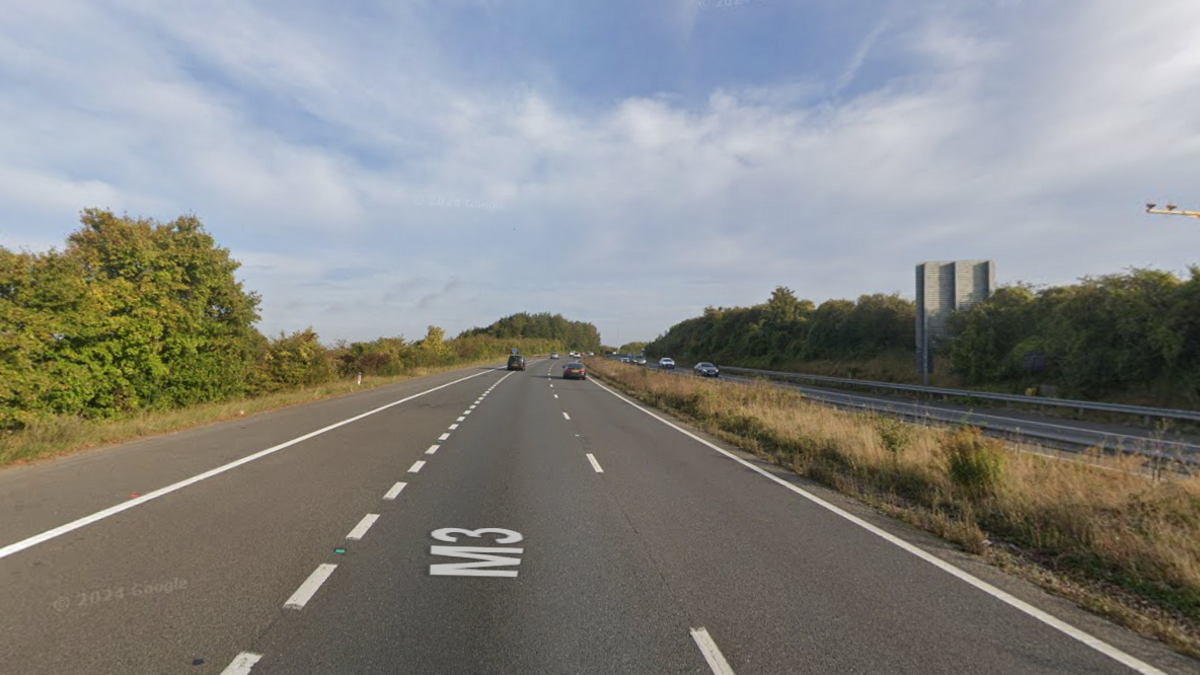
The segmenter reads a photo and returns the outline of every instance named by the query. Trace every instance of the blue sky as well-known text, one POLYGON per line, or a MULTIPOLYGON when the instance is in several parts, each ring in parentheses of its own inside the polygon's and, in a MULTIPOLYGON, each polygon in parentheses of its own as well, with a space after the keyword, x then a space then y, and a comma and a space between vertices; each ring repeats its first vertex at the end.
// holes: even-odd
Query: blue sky
POLYGON ((1140 265, 1181 271, 1200 260, 1200 223, 1142 214, 1146 200, 1200 206, 1200 45, 1178 26, 1200 25, 1200 5, 1192 0, 1063 0, 785 0, 568 3, 531 1, 165 3, 8 1, 0 35, 0 246, 38 250, 61 245, 83 208, 93 206, 166 220, 192 211, 243 265, 240 277, 263 297, 261 329, 269 333, 313 326, 326 341, 421 336, 430 323, 454 333, 516 311, 549 311, 596 323, 608 344, 651 338, 709 305, 745 305, 764 301, 777 284, 817 301, 875 292, 913 293, 913 265, 924 260, 995 258, 1000 282, 1060 283, 1140 265))

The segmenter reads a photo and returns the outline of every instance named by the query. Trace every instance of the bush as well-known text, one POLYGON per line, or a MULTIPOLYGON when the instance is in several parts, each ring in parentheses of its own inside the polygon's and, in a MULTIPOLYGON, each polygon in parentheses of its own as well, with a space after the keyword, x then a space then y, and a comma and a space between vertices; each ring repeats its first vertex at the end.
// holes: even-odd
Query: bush
POLYGON ((953 483, 971 496, 979 497, 993 494, 1000 484, 1005 457, 1005 451, 1001 442, 983 437, 980 429, 973 427, 963 427, 943 436, 939 444, 947 459, 947 472, 953 483))
POLYGON ((892 417, 880 416, 875 420, 875 428, 879 436, 881 444, 887 451, 897 458, 911 443, 914 435, 912 426, 900 419, 892 417))

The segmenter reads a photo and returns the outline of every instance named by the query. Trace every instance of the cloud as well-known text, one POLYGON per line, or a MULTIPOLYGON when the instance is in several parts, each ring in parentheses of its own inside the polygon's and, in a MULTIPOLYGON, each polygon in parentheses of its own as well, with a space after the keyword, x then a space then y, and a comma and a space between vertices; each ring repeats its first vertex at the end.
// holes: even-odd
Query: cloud
POLYGON ((730 8, 707 30, 704 48, 685 44, 697 21, 695 2, 669 4, 642 42, 544 56, 520 28, 529 16, 555 17, 566 31, 582 31, 581 20, 557 5, 490 6, 470 24, 460 21, 465 5, 216 3, 200 10, 137 2, 47 4, 16 2, 0 31, 0 213, 0 243, 61 241, 84 206, 103 206, 164 219, 195 211, 244 265, 240 275, 263 296, 263 330, 291 330, 312 324, 325 340, 420 334, 436 320, 451 334, 516 311, 554 311, 597 323, 609 343, 649 338, 707 306, 759 303, 780 283, 815 301, 878 291, 912 292, 912 266, 926 259, 995 258, 1000 279, 1057 282, 1137 264, 1179 269, 1196 259, 1186 229, 1141 215, 1144 200, 1189 202, 1200 157, 1200 45, 1168 27, 1196 24, 1200 9, 1192 0, 1164 0, 1142 8, 1117 0, 1058 3, 993 2, 837 3, 850 16, 831 28, 833 2, 730 8), (645 59, 645 81, 618 68, 589 70, 593 80, 567 78, 584 61, 603 63, 621 49, 676 56, 645 59), (429 195, 501 203, 502 209, 436 208, 413 201, 429 195), (827 32, 839 37, 825 58, 792 58, 792 45, 809 42, 818 57, 827 32), (481 66, 501 75, 489 81, 472 74, 481 66))

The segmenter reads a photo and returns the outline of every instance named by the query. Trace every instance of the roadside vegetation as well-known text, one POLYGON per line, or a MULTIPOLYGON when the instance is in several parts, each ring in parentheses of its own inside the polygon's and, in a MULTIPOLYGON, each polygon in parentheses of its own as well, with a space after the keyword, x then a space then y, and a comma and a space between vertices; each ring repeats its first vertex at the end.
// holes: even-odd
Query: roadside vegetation
MULTIPOLYGON (((951 340, 940 346, 935 383, 1022 393, 1048 385, 1065 397, 1200 409, 1200 267, 1192 267, 1185 279, 1165 271, 1135 269, 1119 274, 1083 278, 1077 284, 1039 288, 1020 283, 998 289, 988 300, 955 315, 950 322, 951 340)), ((676 324, 645 347, 651 357, 669 356, 686 361, 714 360, 722 365, 794 370, 807 373, 914 383, 920 379, 915 367, 915 303, 897 295, 864 295, 855 300, 829 300, 819 305, 798 298, 789 288, 779 286, 765 303, 749 307, 707 308, 702 315, 676 324)))
POLYGON ((235 278, 240 264, 208 234, 198 218, 189 215, 164 223, 90 208, 81 214, 81 227, 68 236, 65 247, 42 253, 14 252, 0 246, 0 464, 226 418, 238 411, 262 410, 347 391, 360 375, 368 382, 382 382, 501 358, 515 348, 526 354, 600 347, 596 326, 548 314, 517 314, 447 340, 442 328, 430 325, 424 338, 384 337, 371 341, 325 345, 311 327, 268 338, 257 330, 261 298, 235 278))
POLYGON ((680 377, 599 359, 590 359, 591 373, 645 402, 679 416, 759 456, 853 496, 1024 575, 1092 609, 1193 656, 1200 656, 1200 479, 1179 477, 1155 481, 1140 472, 1135 459, 1113 460, 1104 466, 1011 450, 973 428, 946 429, 921 426, 871 414, 846 412, 807 402, 798 392, 764 384, 744 385, 680 377))

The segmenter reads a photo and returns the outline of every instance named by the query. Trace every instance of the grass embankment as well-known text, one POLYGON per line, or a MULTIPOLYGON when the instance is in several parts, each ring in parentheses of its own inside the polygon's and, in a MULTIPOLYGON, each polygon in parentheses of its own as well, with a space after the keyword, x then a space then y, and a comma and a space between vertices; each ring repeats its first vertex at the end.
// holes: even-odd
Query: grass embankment
POLYGON ((364 376, 361 386, 352 378, 256 397, 203 404, 180 409, 140 412, 128 418, 110 419, 88 419, 72 416, 49 416, 38 419, 20 431, 0 432, 0 467, 58 456, 95 447, 166 433, 344 395, 433 374, 497 362, 495 357, 474 362, 432 367, 420 367, 399 375, 384 377, 364 376))
MULTIPOLYGON (((1155 482, 1132 471, 1112 471, 1092 465, 1013 451, 971 429, 949 430, 919 426, 867 414, 845 412, 804 401, 799 393, 763 384, 748 386, 678 377, 591 358, 590 372, 641 400, 695 422, 704 429, 772 461, 863 500, 888 513, 933 532, 1142 633, 1153 636, 1192 656, 1200 656, 1200 480, 1188 477, 1155 482)), ((1134 469, 1136 460, 1117 460, 1118 468, 1134 469)))

